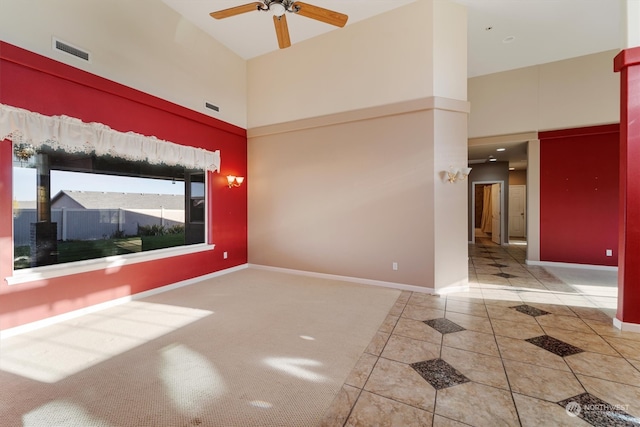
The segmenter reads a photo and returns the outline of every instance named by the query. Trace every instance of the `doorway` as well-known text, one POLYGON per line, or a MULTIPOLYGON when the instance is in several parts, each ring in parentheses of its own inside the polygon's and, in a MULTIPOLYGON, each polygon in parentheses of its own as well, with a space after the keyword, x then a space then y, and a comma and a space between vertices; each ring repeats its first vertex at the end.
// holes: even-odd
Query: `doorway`
POLYGON ((526 241, 526 185, 509 185, 509 239, 517 241, 526 241))
POLYGON ((505 233, 505 200, 504 181, 479 181, 477 182, 472 182, 472 230, 473 230, 471 243, 475 243, 477 237, 483 237, 490 238, 495 243, 499 245, 504 245, 507 241, 507 237, 505 233))

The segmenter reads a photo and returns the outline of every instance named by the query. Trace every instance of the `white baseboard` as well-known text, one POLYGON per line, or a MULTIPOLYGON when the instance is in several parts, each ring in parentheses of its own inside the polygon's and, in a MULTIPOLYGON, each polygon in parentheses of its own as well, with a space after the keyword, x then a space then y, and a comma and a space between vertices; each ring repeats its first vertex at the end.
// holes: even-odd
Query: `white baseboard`
POLYGON ((249 268, 253 268, 258 269, 286 273, 326 279, 342 281, 357 283, 369 285, 386 287, 396 289, 422 293, 435 294, 435 290, 432 288, 427 288, 418 286, 392 282, 381 281, 369 279, 321 273, 299 270, 261 265, 253 264, 249 264, 249 268))
POLYGON ((554 262, 544 261, 540 261, 524 260, 527 265, 547 267, 553 267, 572 268, 590 270, 610 271, 614 272, 618 272, 618 267, 614 266, 607 266, 584 264, 570 263, 554 262))
POLYGON ((71 319, 119 305, 129 302, 197 283, 202 281, 248 268, 248 264, 241 265, 218 271, 201 276, 174 283, 127 296, 82 308, 65 313, 15 327, 0 331, 0 340, 35 330, 71 319))
POLYGON ((616 318, 614 318, 613 321, 614 326, 618 329, 622 331, 626 331, 631 332, 640 333, 640 324, 631 323, 623 322, 616 318))

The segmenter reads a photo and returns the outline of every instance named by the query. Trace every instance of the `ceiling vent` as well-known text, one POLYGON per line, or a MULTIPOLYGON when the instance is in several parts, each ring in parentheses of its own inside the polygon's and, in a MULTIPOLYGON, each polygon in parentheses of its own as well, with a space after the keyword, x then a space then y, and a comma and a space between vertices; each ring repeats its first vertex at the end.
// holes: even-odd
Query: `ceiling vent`
POLYGON ((90 53, 74 46, 70 44, 55 38, 53 38, 53 49, 57 50, 81 59, 85 61, 90 62, 90 53))

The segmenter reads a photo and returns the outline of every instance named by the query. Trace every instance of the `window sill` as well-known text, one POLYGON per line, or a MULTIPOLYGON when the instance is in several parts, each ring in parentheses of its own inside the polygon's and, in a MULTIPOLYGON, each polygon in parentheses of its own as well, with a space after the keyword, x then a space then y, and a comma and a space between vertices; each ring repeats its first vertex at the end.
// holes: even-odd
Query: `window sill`
POLYGON ((151 261, 205 251, 214 250, 215 244, 196 244, 177 248, 170 248, 132 254, 114 256, 92 260, 79 261, 14 271, 13 276, 7 277, 5 279, 8 285, 13 285, 83 273, 121 267, 138 263, 151 261))

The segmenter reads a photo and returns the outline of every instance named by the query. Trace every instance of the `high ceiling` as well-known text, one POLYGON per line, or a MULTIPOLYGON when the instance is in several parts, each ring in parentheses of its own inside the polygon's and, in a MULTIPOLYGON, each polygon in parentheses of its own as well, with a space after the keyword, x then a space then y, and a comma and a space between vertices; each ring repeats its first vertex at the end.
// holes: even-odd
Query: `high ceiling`
MULTIPOLYGON (((219 20, 210 17, 209 13, 241 5, 252 3, 257 0, 161 0, 180 14, 243 58, 248 59, 274 51, 279 49, 273 23, 270 12, 262 12, 254 11, 219 20)), ((416 0, 305 0, 310 4, 346 14, 350 17, 346 25, 352 25, 357 22, 415 1, 416 0)), ((287 20, 292 45, 305 40, 340 28, 305 17, 287 14, 287 20)))
MULTIPOLYGON (((620 48, 622 41, 622 2, 617 0, 450 0, 468 6, 468 78, 620 48)), ((219 20, 209 17, 211 12, 246 4, 252 0, 162 0, 189 21, 193 23, 243 58, 248 59, 277 50, 278 45, 272 19, 269 13, 254 11, 219 20)), ((347 14, 349 19, 346 25, 352 25, 357 22, 419 0, 305 0, 306 3, 347 14)), ((340 31, 339 28, 309 18, 288 14, 287 19, 292 44, 332 31, 340 31)), ((508 161, 518 169, 526 168, 526 145, 519 141, 503 152, 495 152, 497 146, 469 147, 469 158, 471 162, 493 155, 500 160, 508 161)))
MULTIPOLYGON (((468 76, 471 77, 618 48, 621 42, 621 2, 617 0, 451 0, 468 6, 468 76)), ((209 17, 211 12, 251 3, 251 0, 161 0, 193 23, 243 58, 248 59, 277 50, 278 46, 273 23, 269 13, 254 11, 219 20, 209 17)), ((305 0, 308 3, 349 15, 348 25, 411 3, 417 0, 305 0)), ((336 27, 305 17, 288 14, 287 19, 291 40, 294 44, 330 31, 341 31, 336 27)))

